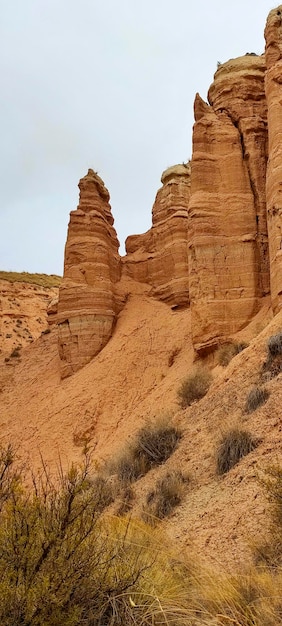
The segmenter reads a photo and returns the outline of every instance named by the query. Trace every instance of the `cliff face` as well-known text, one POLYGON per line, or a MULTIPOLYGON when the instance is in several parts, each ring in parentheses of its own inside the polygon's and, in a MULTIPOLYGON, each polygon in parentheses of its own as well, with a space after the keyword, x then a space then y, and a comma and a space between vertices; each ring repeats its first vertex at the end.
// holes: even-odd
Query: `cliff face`
POLYGON ((266 105, 264 94, 264 58, 248 55, 223 64, 216 73, 214 82, 209 91, 209 106, 197 95, 195 101, 195 123, 193 133, 193 148, 191 190, 189 209, 189 263, 192 336, 195 347, 198 351, 211 349, 220 341, 224 340, 248 323, 259 307, 259 298, 269 290, 269 277, 266 221, 265 214, 265 179, 267 152, 266 145, 267 134, 266 105))
POLYGON ((173 306, 187 305, 189 301, 188 253, 187 240, 188 218, 188 207, 190 195, 190 179, 191 169, 189 163, 172 167, 164 172, 161 179, 163 185, 157 194, 152 211, 152 227, 147 233, 128 237, 126 241, 126 256, 123 261, 123 274, 139 282, 146 283, 152 287, 149 294, 173 306))
POLYGON ((120 279, 120 259, 118 253, 119 244, 113 225, 113 219, 109 202, 109 194, 99 176, 90 169, 85 177, 80 180, 79 184, 80 194, 79 205, 76 211, 71 212, 65 251, 64 276, 59 292, 57 320, 59 327, 59 350, 62 377, 69 375, 87 363, 104 347, 111 335, 116 315, 116 308, 114 294, 114 284, 120 279))
POLYGON ((267 171, 266 192, 269 241, 270 267, 271 296, 273 309, 276 314, 282 305, 282 5, 270 12, 265 29, 266 49, 266 63, 267 67, 265 87, 268 110, 269 140, 269 158, 267 171))
POLYGON ((157 193, 152 212, 152 227, 146 234, 129 236, 126 241, 126 256, 121 259, 118 254, 118 243, 113 226, 108 193, 99 177, 91 170, 80 182, 80 203, 77 211, 72 211, 66 248, 64 280, 60 289, 58 312, 52 306, 49 311, 50 322, 59 321, 59 347, 63 377, 79 368, 101 350, 112 334, 116 316, 121 310, 128 294, 142 292, 175 308, 191 305, 191 333, 195 351, 204 354, 231 337, 249 323, 260 307, 262 297, 271 293, 273 312, 277 312, 282 305, 282 5, 269 13, 265 31, 266 54, 260 56, 250 53, 220 65, 208 93, 208 104, 196 95, 194 108, 193 151, 191 163, 173 166, 162 174, 162 187, 157 193))

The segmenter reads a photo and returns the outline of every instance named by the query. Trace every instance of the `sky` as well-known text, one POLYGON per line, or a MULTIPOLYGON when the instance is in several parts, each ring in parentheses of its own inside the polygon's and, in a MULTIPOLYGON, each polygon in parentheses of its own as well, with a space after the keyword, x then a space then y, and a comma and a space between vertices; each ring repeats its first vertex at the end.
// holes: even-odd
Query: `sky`
POLYGON ((249 52, 263 53, 264 47, 263 31, 268 12, 277 5, 264 0, 139 0, 0 0, 0 66, 1 86, 0 109, 0 270, 62 274, 65 244, 70 211, 78 205, 78 181, 91 168, 98 172, 109 190, 115 224, 123 255, 125 238, 129 235, 144 232, 151 227, 151 210, 163 170, 176 163, 181 163, 191 157, 194 96, 198 91, 205 100, 218 63, 249 52))

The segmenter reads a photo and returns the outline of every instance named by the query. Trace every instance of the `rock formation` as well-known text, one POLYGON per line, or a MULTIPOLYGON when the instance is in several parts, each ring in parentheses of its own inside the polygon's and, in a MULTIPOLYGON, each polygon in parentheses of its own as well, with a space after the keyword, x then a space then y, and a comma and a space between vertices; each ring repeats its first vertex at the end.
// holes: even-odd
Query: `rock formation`
POLYGON ((267 172, 266 192, 269 241, 270 269, 271 294, 273 310, 276 314, 282 305, 282 5, 270 12, 265 29, 266 49, 266 63, 267 67, 265 87, 268 110, 269 142, 269 158, 267 172))
POLYGON ((190 177, 191 171, 190 164, 183 164, 171 167, 162 174, 161 181, 163 185, 157 193, 152 212, 152 228, 144 234, 127 237, 126 243, 126 256, 123 261, 123 273, 138 282, 146 283, 151 286, 150 295, 166 302, 172 306, 183 306, 189 303, 188 251, 187 242, 188 214, 188 207, 190 195, 190 177))
POLYGON ((113 219, 109 202, 109 193, 100 177, 91 168, 85 177, 80 180, 79 185, 80 192, 79 205, 76 211, 71 212, 65 251, 64 276, 59 292, 59 297, 57 319, 59 330, 59 350, 62 377, 68 376, 90 361, 103 347, 107 342, 111 335, 116 315, 116 307, 114 293, 114 284, 120 279, 120 258, 118 252, 119 243, 113 225, 113 219))
POLYGON ((188 240, 189 250, 190 293, 192 320, 192 335, 195 348, 199 351, 209 350, 243 327, 252 318, 259 306, 259 298, 269 290, 268 283, 269 272, 268 265, 267 234, 265 214, 265 179, 267 152, 266 147, 266 106, 264 94, 264 58, 247 55, 223 64, 216 73, 214 82, 209 91, 209 105, 203 102, 198 94, 195 100, 195 122, 193 134, 193 148, 188 240))
POLYGON ((194 108, 193 151, 191 163, 173 166, 164 172, 152 211, 152 227, 147 233, 128 237, 126 241, 126 256, 119 258, 118 245, 109 203, 109 195, 101 179, 91 170, 80 182, 80 201, 78 209, 71 214, 66 250, 64 278, 60 291, 57 314, 54 302, 49 309, 50 322, 59 321, 59 347, 63 376, 68 375, 86 363, 101 350, 112 334, 115 319, 125 302, 125 295, 141 290, 173 307, 191 306, 192 341, 196 351, 203 354, 228 340, 251 320, 261 306, 261 298, 270 292, 275 313, 282 307, 282 5, 269 13, 265 31, 266 55, 248 54, 220 65, 208 93, 208 104, 196 95, 194 108))

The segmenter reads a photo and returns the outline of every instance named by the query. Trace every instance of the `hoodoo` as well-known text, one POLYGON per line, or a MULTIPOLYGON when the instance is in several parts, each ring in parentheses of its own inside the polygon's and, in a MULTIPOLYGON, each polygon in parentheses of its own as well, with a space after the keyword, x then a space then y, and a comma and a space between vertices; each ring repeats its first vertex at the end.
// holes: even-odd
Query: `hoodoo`
POLYGON ((71 212, 65 251, 64 272, 63 280, 59 292, 59 297, 57 319, 59 331, 58 343, 62 377, 68 376, 86 364, 104 347, 111 335, 116 315, 116 307, 114 293, 114 284, 120 279, 120 258, 118 252, 119 244, 113 224, 113 219, 109 202, 110 196, 102 180, 93 170, 89 169, 88 174, 79 181, 80 196, 77 210, 71 212))
POLYGON ((118 242, 109 203, 109 194, 100 177, 91 170, 80 182, 80 199, 78 209, 71 213, 65 256, 64 276, 59 295, 58 313, 53 306, 49 311, 50 322, 59 323, 59 348, 62 376, 67 376, 91 360, 105 345, 112 335, 115 321, 129 294, 141 291, 174 308, 191 306, 191 336, 195 351, 203 354, 228 341, 251 321, 260 308, 262 297, 271 293, 273 313, 279 312, 282 302, 282 5, 269 13, 265 30, 266 53, 259 56, 251 52, 219 65, 208 93, 208 104, 196 95, 194 107, 193 152, 191 162, 170 167, 163 173, 152 211, 152 227, 145 234, 129 236, 126 241, 126 255, 121 258, 118 253, 118 242))
POLYGON ((162 174, 161 181, 163 185, 157 193, 152 212, 152 227, 147 233, 128 237, 126 241, 126 250, 127 254, 123 262, 123 272, 138 282, 148 283, 151 287, 150 295, 168 303, 172 306, 181 306, 189 304, 188 252, 187 244, 188 224, 188 207, 190 195, 190 184, 191 168, 189 163, 172 166, 162 174))

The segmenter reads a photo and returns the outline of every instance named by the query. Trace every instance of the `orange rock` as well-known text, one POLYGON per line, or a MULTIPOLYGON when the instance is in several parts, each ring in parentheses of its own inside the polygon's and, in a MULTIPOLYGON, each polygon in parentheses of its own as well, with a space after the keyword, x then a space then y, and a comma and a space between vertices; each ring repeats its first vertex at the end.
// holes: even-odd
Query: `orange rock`
POLYGON ((169 168, 162 174, 161 181, 163 185, 157 194, 152 211, 152 227, 147 233, 128 237, 126 241, 126 256, 123 260, 123 274, 139 282, 146 283, 151 286, 150 295, 168 303, 173 306, 187 305, 189 301, 188 253, 187 242, 188 208, 190 193, 190 164, 181 164, 169 168))
POLYGON ((264 67, 264 58, 247 55, 223 64, 216 73, 214 82, 209 91, 210 107, 197 95, 195 101, 195 123, 194 127, 191 187, 191 197, 189 207, 189 254, 190 290, 192 334, 196 350, 208 350, 246 325, 258 309, 260 296, 268 292, 268 264, 264 185, 267 154, 265 149, 266 139, 266 106, 263 87, 264 67))
POLYGON ((113 225, 113 219, 109 202, 109 194, 102 180, 93 170, 89 169, 87 175, 79 181, 80 194, 79 205, 76 211, 71 211, 65 254, 64 275, 59 294, 57 321, 59 325, 59 336, 58 341, 62 378, 69 375, 87 363, 100 351, 110 338, 115 320, 116 314, 116 308, 114 294, 114 284, 120 279, 120 258, 118 252, 119 243, 113 225))
POLYGON ((267 213, 269 240, 270 271, 271 296, 273 309, 275 313, 282 307, 282 38, 282 5, 270 12, 267 21, 265 30, 266 48, 266 63, 267 67, 265 87, 268 110, 269 142, 269 157, 267 173, 266 190, 267 213))

